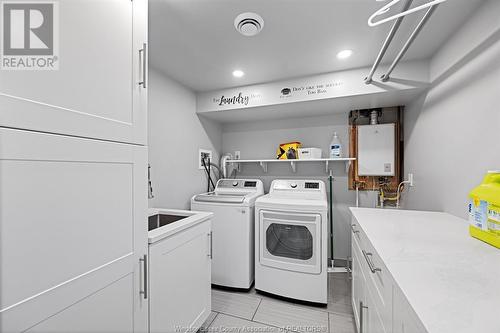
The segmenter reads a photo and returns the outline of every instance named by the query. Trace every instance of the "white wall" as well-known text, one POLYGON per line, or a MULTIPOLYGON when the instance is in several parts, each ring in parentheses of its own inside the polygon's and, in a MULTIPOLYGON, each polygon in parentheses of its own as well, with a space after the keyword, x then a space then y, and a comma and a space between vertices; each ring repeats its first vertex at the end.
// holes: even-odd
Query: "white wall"
POLYGON ((496 0, 485 0, 482 5, 477 8, 461 26, 459 30, 452 36, 448 40, 432 58, 430 62, 430 77, 433 82, 449 72, 453 72, 467 61, 473 58, 479 54, 484 50, 484 46, 495 40, 498 40, 498 36, 500 28, 500 21, 498 17, 500 12, 500 1, 496 0))
POLYGON ((220 126, 210 121, 200 119, 196 114, 196 97, 195 93, 156 70, 152 67, 149 74, 149 160, 151 167, 154 197, 149 203, 149 207, 162 207, 180 209, 188 209, 190 199, 192 195, 206 191, 206 177, 203 171, 198 169, 197 158, 199 148, 210 149, 214 151, 217 160, 221 149, 222 139, 220 126))
POLYGON ((477 29, 468 24, 435 56, 433 70, 436 81, 430 91, 408 106, 405 118, 405 171, 415 173, 415 186, 404 198, 405 208, 445 211, 460 217, 467 218, 467 198, 469 191, 480 183, 487 170, 500 168, 500 35, 497 30, 483 27, 486 21, 499 26, 500 1, 487 1, 470 22, 476 22, 477 29), (447 63, 442 59, 450 52, 454 54, 455 59, 458 52, 463 55, 456 64, 447 63), (473 36, 477 47, 472 50, 468 49, 473 36), (456 45, 459 38, 463 38, 461 48, 456 45), (446 71, 441 70, 446 64, 446 71))
MULTIPOLYGON (((323 156, 327 157, 329 145, 334 131, 337 131, 344 146, 347 155, 348 153, 348 112, 329 116, 300 118, 225 125, 223 129, 223 152, 229 152, 233 154, 237 150, 241 151, 241 159, 275 158, 276 149, 280 143, 292 141, 300 141, 304 147, 320 147, 323 151, 323 156)), ((332 168, 334 172, 333 192, 334 196, 334 258, 339 259, 346 259, 350 254, 350 214, 347 207, 355 205, 355 195, 353 191, 348 191, 348 180, 344 165, 340 163, 332 168)), ((321 163, 313 164, 297 164, 297 173, 293 174, 288 164, 268 164, 268 174, 264 173, 258 164, 245 164, 238 176, 244 178, 258 178, 263 180, 268 191, 270 183, 273 179, 280 178, 285 179, 289 178, 316 179, 324 181, 328 185, 328 176, 325 170, 325 165, 321 163)), ((362 205, 371 207, 375 205, 376 196, 364 191, 361 195, 362 205)))

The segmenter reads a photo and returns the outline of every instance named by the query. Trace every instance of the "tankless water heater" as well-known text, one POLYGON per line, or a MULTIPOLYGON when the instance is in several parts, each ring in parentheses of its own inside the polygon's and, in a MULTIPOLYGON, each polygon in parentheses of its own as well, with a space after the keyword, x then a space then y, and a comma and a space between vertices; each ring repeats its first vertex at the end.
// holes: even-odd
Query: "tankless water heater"
POLYGON ((358 176, 395 176, 395 123, 388 123, 390 124, 362 125, 357 127, 358 139, 358 176))

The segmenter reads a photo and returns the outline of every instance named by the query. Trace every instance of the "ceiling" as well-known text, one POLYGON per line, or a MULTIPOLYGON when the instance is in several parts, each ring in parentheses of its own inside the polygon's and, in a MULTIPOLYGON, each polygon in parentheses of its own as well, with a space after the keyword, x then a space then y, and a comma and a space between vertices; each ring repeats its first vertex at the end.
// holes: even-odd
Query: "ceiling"
MULTIPOLYGON (((150 49, 150 65, 195 91, 205 91, 261 83, 302 76, 368 66, 372 64, 390 28, 391 22, 372 28, 367 25, 367 18, 385 3, 373 0, 150 0, 150 27, 149 31, 150 49), (244 37, 234 29, 233 22, 237 15, 248 11, 255 12, 262 16, 265 22, 261 33, 253 37, 244 37), (348 60, 338 60, 335 55, 343 49, 350 49, 355 52, 348 60), (236 69, 244 70, 245 74, 243 78, 233 78, 232 71, 236 69)), ((440 6, 408 52, 404 60, 429 59, 479 5, 484 0, 449 0, 440 6)), ((385 57, 385 62, 391 62, 424 12, 405 17, 401 27, 385 57)), ((429 0, 413 0, 415 6, 429 0)))

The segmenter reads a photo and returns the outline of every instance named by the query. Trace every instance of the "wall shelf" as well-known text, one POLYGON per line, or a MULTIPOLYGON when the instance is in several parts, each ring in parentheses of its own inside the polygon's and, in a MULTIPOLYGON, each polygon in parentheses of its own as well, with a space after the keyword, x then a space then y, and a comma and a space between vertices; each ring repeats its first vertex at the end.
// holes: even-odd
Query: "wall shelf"
POLYGON ((327 174, 329 171, 329 167, 330 163, 345 163, 347 173, 351 164, 357 158, 322 158, 320 159, 301 159, 289 160, 267 159, 237 160, 227 160, 226 163, 236 165, 238 172, 240 164, 251 163, 255 163, 260 165, 265 173, 267 173, 269 163, 289 163, 293 172, 296 172, 296 165, 302 163, 325 163, 325 169, 327 174))

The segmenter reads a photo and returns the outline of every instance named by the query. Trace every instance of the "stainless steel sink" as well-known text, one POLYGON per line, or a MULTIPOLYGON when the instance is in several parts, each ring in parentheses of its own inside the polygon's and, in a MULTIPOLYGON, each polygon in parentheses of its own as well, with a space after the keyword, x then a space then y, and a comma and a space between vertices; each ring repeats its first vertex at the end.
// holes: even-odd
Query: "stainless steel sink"
POLYGON ((150 231, 164 226, 172 223, 186 218, 190 216, 186 216, 167 214, 157 214, 155 215, 149 216, 148 221, 148 231, 150 231))

